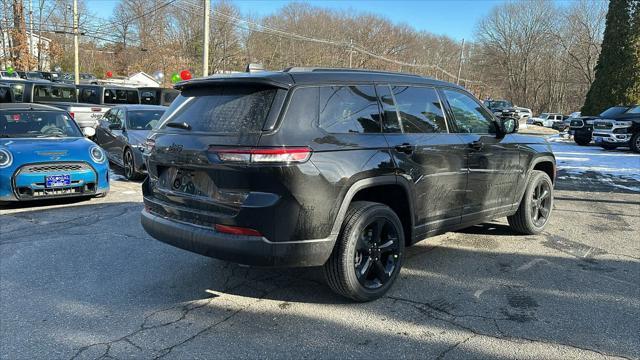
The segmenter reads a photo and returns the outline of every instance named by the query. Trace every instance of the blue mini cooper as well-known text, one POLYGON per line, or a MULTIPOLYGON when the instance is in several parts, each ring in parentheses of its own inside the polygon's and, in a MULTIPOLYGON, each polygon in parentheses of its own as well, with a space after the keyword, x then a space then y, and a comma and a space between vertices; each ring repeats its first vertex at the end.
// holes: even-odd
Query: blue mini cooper
POLYGON ((90 196, 105 196, 109 189, 109 168, 105 152, 97 145, 84 137, 82 131, 68 113, 52 106, 23 103, 0 104, 0 203, 7 202, 66 197, 90 196))

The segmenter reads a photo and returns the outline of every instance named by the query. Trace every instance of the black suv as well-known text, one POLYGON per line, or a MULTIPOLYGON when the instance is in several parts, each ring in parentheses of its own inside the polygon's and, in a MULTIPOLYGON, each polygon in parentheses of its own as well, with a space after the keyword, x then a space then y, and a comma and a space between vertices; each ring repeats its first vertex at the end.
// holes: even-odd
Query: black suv
POLYGON ((523 234, 541 233, 551 214, 556 163, 549 145, 543 138, 514 134, 514 119, 499 120, 474 97, 457 85, 407 74, 331 69, 292 68, 281 72, 266 72, 197 79, 176 85, 181 92, 147 140, 145 154, 149 176, 143 184, 144 206, 141 222, 147 232, 160 241, 207 256, 255 266, 323 266, 328 283, 335 292, 361 302, 381 297, 394 282, 402 266, 405 247, 437 234, 507 216, 512 229, 523 234))

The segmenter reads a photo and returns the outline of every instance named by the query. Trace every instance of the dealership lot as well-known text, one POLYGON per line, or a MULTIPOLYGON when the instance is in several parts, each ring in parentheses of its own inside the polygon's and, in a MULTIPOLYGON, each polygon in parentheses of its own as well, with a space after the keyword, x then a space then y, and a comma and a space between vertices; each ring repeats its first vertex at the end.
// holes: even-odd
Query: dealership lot
POLYGON ((123 358, 339 358, 348 357, 449 358, 639 358, 640 321, 640 179, 640 156, 621 151, 605 152, 595 147, 584 148, 565 141, 555 145, 560 169, 553 217, 541 236, 518 236, 508 229, 505 219, 428 239, 409 249, 400 279, 384 299, 360 305, 338 297, 327 288, 318 269, 271 269, 249 268, 192 254, 151 239, 139 225, 141 203, 140 184, 115 177, 108 197, 86 201, 48 203, 0 210, 0 357, 8 359, 54 358, 66 359, 123 358), (597 167, 589 168, 590 158, 599 158, 597 167))

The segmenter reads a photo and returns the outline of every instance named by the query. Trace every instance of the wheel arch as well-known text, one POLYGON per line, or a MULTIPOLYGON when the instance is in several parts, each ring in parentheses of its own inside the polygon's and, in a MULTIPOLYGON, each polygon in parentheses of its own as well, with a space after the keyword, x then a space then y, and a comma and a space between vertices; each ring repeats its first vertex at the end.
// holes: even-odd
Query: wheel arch
POLYGON ((333 224, 331 236, 335 238, 339 235, 345 216, 350 204, 354 201, 369 201, 381 203, 390 207, 398 216, 402 222, 405 239, 405 244, 410 245, 412 241, 414 221, 414 209, 413 202, 409 185, 399 179, 394 175, 387 175, 378 177, 361 179, 352 184, 347 191, 343 199, 333 224))

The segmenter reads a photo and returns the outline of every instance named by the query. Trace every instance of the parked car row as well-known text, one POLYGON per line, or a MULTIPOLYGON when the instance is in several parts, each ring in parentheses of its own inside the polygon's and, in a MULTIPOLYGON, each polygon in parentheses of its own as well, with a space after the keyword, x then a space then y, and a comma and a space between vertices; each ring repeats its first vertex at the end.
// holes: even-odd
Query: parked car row
POLYGON ((615 106, 606 110, 596 117, 583 117, 577 118, 571 121, 570 132, 574 137, 576 143, 580 145, 588 145, 592 140, 598 145, 606 149, 614 149, 618 147, 628 147, 635 152, 640 153, 640 105, 628 105, 626 106, 615 106))
MULTIPOLYGON (((7 80, 14 80, 18 79, 47 81, 64 83, 75 84, 74 74, 58 72, 36 71, 15 71, 11 73, 5 70, 0 71, 0 81, 7 80)), ((87 73, 80 73, 80 84, 97 84, 98 79, 95 75, 87 73)))

